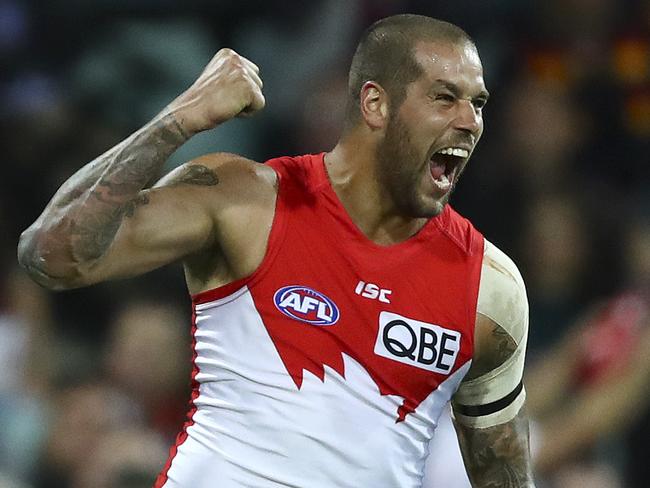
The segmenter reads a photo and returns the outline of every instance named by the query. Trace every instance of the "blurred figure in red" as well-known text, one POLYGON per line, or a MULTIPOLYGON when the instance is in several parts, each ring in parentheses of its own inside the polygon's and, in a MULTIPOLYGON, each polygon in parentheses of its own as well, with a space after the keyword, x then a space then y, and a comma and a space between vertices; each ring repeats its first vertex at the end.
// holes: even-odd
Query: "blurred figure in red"
POLYGON ((608 471, 615 468, 620 471, 626 462, 631 468, 625 486, 632 487, 647 486, 647 478, 637 473, 647 470, 647 463, 637 458, 647 454, 648 438, 642 441, 632 432, 632 438, 637 444, 628 450, 631 459, 621 459, 612 453, 620 450, 613 442, 634 425, 641 425, 650 405, 650 227, 645 223, 637 223, 630 226, 626 235, 627 286, 618 293, 590 307, 567 333, 563 340, 530 369, 526 382, 535 387, 529 396, 531 413, 540 423, 540 444, 534 459, 538 471, 551 479, 574 479, 578 472, 608 471))

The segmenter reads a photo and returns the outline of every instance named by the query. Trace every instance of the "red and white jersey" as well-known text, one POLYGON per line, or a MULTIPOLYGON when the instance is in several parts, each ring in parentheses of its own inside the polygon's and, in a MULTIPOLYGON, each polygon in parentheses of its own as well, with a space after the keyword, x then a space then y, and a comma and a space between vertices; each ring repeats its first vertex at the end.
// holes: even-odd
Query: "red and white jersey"
POLYGON ((191 414, 155 487, 173 488, 302 487, 306 488, 421 487, 427 447, 441 412, 470 366, 484 241, 480 233, 448 206, 408 241, 389 246, 379 246, 365 237, 352 221, 330 185, 322 154, 274 159, 266 163, 276 170, 280 184, 274 220, 264 261, 251 277, 193 296, 194 382, 191 414))

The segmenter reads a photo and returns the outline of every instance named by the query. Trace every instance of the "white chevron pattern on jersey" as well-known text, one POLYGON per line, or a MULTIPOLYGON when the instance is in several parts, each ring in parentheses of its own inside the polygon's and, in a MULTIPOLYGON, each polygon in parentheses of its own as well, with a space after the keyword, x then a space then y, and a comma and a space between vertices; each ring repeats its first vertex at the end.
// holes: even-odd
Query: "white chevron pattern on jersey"
POLYGON ((344 354, 345 378, 327 366, 324 382, 306 370, 300 390, 289 375, 258 313, 248 288, 244 287, 227 297, 195 306, 196 324, 196 379, 200 385, 193 422, 187 429, 188 436, 179 447, 168 472, 164 488, 240 488, 244 487, 357 488, 413 488, 421 486, 427 447, 440 413, 470 366, 469 361, 441 384, 402 422, 396 422, 395 412, 404 399, 392 395, 382 396, 370 375, 355 359, 344 354))

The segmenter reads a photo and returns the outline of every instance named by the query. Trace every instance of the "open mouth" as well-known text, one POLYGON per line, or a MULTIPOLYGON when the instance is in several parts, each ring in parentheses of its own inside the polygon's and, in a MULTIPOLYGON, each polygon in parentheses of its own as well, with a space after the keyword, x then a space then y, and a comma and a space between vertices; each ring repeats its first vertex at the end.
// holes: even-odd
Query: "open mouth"
POLYGON ((435 184, 438 189, 445 193, 449 191, 455 181, 458 169, 469 157, 469 150, 457 147, 447 147, 441 149, 434 153, 430 160, 430 169, 431 175, 435 184))

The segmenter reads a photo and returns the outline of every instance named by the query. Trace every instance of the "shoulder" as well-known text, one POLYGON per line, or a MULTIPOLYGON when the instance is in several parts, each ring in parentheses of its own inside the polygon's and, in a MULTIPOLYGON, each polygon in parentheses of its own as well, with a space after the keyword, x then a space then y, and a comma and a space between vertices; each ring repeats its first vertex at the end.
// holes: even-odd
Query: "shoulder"
POLYGON ((518 268, 512 260, 492 243, 485 239, 478 300, 474 341, 474 353, 472 365, 456 395, 456 402, 462 405, 488 405, 492 406, 505 402, 504 414, 499 414, 489 411, 483 420, 467 418, 468 425, 485 427, 494 420, 506 421, 516 414, 523 402, 522 378, 525 359, 525 353, 528 331, 528 305, 524 283, 518 268))
POLYGON ((486 239, 484 241, 484 266, 486 266, 503 279, 514 286, 524 288, 524 283, 520 272, 513 260, 495 245, 486 239))
POLYGON ((477 309, 477 313, 489 319, 503 328, 518 342, 525 334, 528 324, 528 302, 524 282, 519 270, 511 258, 489 241, 485 240, 477 309))
POLYGON ((446 204, 442 214, 434 220, 437 225, 457 247, 461 249, 464 254, 479 258, 482 251, 484 239, 481 233, 475 228, 471 222, 453 209, 451 205, 446 204))
POLYGON ((214 187, 219 193, 234 197, 246 198, 252 194, 257 194, 269 192, 274 194, 277 183, 277 177, 275 171, 270 167, 239 155, 228 153, 212 153, 197 158, 178 167, 162 178, 155 186, 160 187, 166 187, 187 184, 197 186, 214 187))
POLYGON ((188 286, 193 294, 228 283, 252 274, 262 261, 266 248, 275 213, 277 192, 277 177, 273 168, 238 155, 227 153, 216 153, 199 157, 177 168, 160 181, 157 186, 180 190, 176 194, 175 205, 185 205, 188 200, 198 204, 209 215, 211 227, 216 245, 206 247, 184 260, 188 286))

